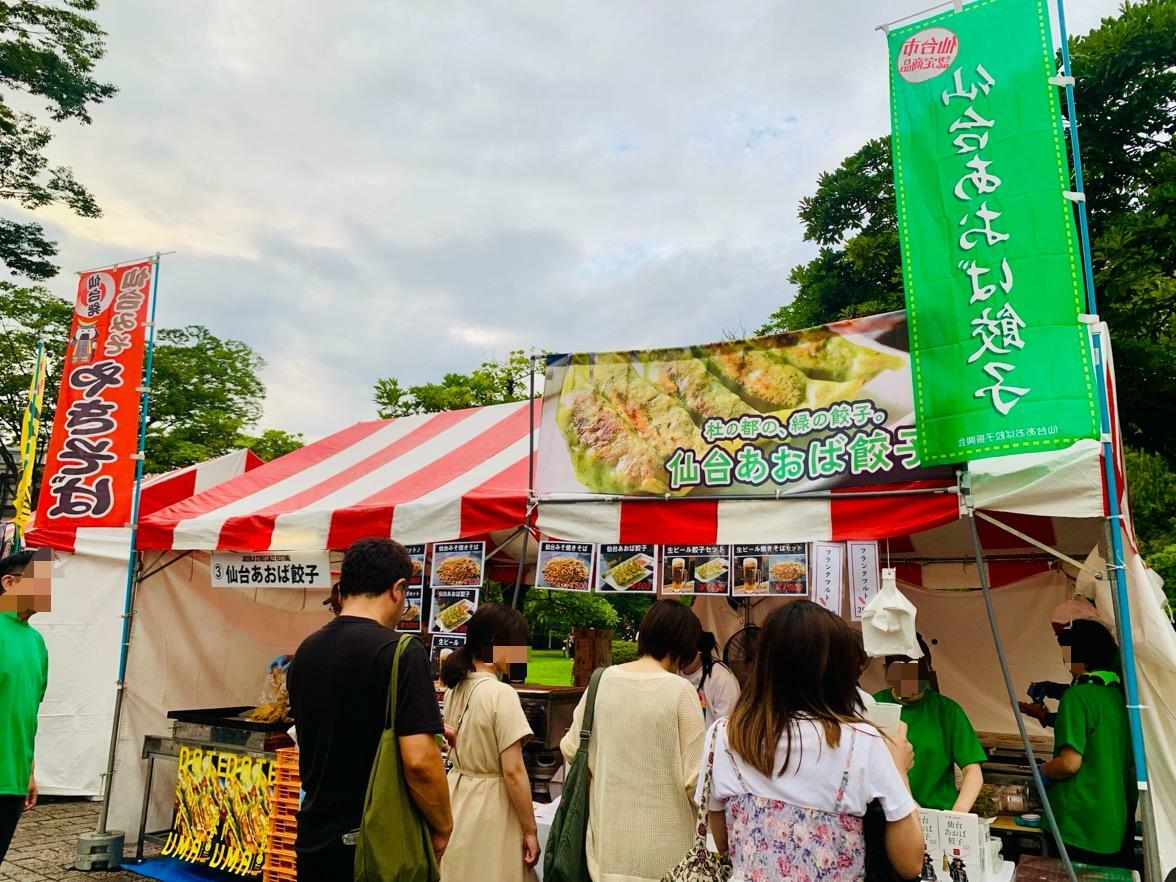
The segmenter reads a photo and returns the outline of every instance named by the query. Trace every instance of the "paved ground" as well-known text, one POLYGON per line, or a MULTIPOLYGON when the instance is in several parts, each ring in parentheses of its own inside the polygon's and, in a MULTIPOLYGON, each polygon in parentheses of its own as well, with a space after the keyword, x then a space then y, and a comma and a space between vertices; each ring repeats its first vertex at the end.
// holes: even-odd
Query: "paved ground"
POLYGON ((82 873, 71 870, 76 854, 76 843, 79 833, 95 829, 99 812, 99 804, 91 801, 46 799, 22 818, 7 856, 0 868, 0 882, 40 882, 66 880, 73 882, 142 882, 143 877, 124 872, 102 872, 82 873))

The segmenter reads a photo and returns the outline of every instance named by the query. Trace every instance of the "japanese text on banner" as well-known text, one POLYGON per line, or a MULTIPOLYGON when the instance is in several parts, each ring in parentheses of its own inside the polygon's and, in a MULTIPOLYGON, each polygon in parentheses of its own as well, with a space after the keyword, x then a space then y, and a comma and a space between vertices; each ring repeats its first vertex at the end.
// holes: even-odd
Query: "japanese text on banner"
POLYGON ((55 418, 48 450, 38 506, 38 526, 42 529, 64 524, 70 527, 123 527, 130 521, 138 436, 147 315, 154 260, 136 264, 80 274, 70 339, 67 348, 55 418))

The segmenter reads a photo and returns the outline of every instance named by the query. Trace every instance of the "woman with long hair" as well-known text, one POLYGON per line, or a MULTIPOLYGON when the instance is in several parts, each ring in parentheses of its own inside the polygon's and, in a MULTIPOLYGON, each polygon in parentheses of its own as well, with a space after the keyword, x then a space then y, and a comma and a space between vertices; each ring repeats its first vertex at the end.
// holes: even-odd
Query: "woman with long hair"
MULTIPOLYGON (((682 859, 693 841, 697 812, 692 798, 705 732, 695 689, 677 671, 696 656, 702 626, 692 611, 675 600, 661 600, 650 607, 638 630, 638 660, 608 668, 601 677, 595 701, 594 723, 589 742, 590 795, 586 849, 589 874, 593 882, 657 882, 682 859)), ((560 745, 564 756, 570 763, 578 749, 586 698, 577 706, 570 729, 560 745)))
POLYGON ((466 643, 450 654, 442 664, 441 679, 446 687, 444 723, 456 733, 449 755, 452 767, 448 775, 455 828, 441 865, 442 882, 462 882, 478 878, 522 882, 533 879, 540 851, 529 782, 521 751, 533 734, 516 691, 500 679, 508 673, 511 662, 526 661, 528 624, 520 612, 510 607, 493 603, 481 605, 467 624, 466 643))
POLYGON ((917 878, 923 865, 924 839, 906 777, 913 755, 904 735, 891 742, 858 715, 855 702, 860 660, 849 628, 840 618, 812 602, 800 600, 773 611, 764 624, 750 682, 743 691, 730 720, 717 722, 708 733, 707 755, 713 754, 713 783, 709 808, 714 841, 721 852, 729 852, 737 879, 790 879, 804 877, 817 882, 858 882, 865 878, 865 839, 863 821, 869 803, 878 799, 885 814, 885 849, 894 871, 902 878, 917 878))
POLYGON ((733 672, 722 662, 715 657, 717 642, 714 633, 703 631, 695 657, 678 672, 696 689, 703 714, 705 726, 709 728, 717 720, 729 717, 739 697, 740 685, 733 672))

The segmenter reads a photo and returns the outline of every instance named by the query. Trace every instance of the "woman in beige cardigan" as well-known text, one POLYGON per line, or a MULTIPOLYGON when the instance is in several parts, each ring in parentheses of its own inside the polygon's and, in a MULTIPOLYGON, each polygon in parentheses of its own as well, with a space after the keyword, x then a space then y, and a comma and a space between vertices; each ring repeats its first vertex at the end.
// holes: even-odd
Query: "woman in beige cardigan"
MULTIPOLYGON (((608 668, 602 676, 597 691, 594 725, 589 744, 590 793, 587 844, 588 871, 593 882, 657 882, 687 854, 695 836, 696 810, 693 798, 704 738, 704 716, 695 689, 676 672, 696 654, 702 626, 692 612, 675 599, 656 602, 643 619, 638 633, 639 660, 608 668)), ((582 699, 560 748, 570 763, 577 750, 584 710, 582 699)))

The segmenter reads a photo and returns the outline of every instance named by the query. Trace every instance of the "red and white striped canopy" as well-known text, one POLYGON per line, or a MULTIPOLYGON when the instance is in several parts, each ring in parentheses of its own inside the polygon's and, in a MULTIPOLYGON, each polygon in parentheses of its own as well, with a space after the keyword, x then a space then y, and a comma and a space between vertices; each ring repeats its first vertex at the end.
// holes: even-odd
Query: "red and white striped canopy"
MULTIPOLYGON (((198 464, 145 478, 141 489, 139 513, 142 518, 247 472, 263 464, 262 460, 250 450, 239 449, 198 464)), ((26 544, 32 547, 47 547, 63 551, 74 552, 78 550, 79 532, 86 534, 121 532, 125 531, 87 528, 82 531, 58 527, 38 529, 35 516, 25 536, 26 544)))
MULTIPOLYGON (((519 528, 527 517, 529 433, 539 422, 537 401, 534 422, 525 402, 358 424, 142 519, 139 544, 146 549, 261 551, 343 549, 362 536, 390 536, 407 544, 483 536, 519 528)), ((828 498, 742 500, 556 501, 540 499, 535 526, 541 535, 574 541, 720 544, 885 538, 895 559, 968 557, 971 547, 954 482, 917 485, 886 485, 865 490, 941 489, 933 494, 870 496, 859 490, 834 493, 828 498)), ((975 505, 1037 541, 1066 552, 1085 555, 1097 539, 1104 503, 1099 444, 1089 440, 1059 452, 1005 457, 969 463, 968 480, 975 505)), ((1023 553, 1033 545, 983 521, 980 528, 985 548, 994 555, 1023 553)))
POLYGON ((530 431, 538 426, 538 401, 533 417, 526 402, 522 402, 357 424, 141 520, 139 543, 145 549, 260 551, 342 549, 362 537, 391 536, 407 544, 483 535, 521 527, 526 516, 530 431))

